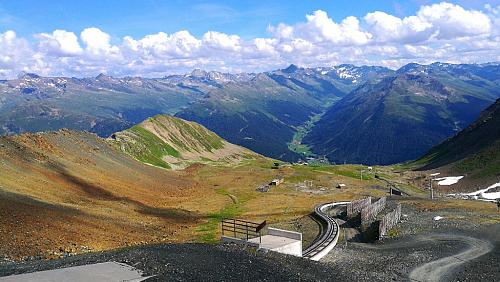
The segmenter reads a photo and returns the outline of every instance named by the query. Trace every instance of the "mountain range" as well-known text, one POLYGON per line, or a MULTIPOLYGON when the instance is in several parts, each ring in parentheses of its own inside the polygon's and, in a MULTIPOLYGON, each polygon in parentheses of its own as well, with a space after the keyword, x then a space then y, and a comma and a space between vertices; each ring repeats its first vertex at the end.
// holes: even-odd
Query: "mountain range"
POLYGON ((481 75, 482 68, 471 67, 467 65, 438 64, 425 66, 414 64, 405 66, 397 72, 378 81, 370 81, 353 90, 340 101, 329 108, 304 139, 305 143, 310 145, 314 153, 325 155, 332 162, 343 162, 371 164, 392 164, 419 157, 432 147, 466 127, 477 118, 480 112, 500 97, 500 90, 498 82, 500 75, 500 68, 495 66, 496 76, 481 75))
POLYGON ((376 164, 389 164, 417 158, 432 147, 466 127, 478 117, 479 113, 500 97, 500 65, 495 63, 475 65, 434 63, 430 65, 409 64, 395 71, 384 67, 343 65, 331 67, 305 68, 292 65, 284 69, 261 73, 230 74, 212 71, 194 70, 191 74, 166 76, 162 78, 147 78, 133 77, 115 78, 102 74, 92 78, 43 77, 33 74, 22 74, 16 79, 0 81, 0 134, 44 131, 65 128, 90 131, 104 137, 131 127, 150 117, 160 114, 167 114, 197 122, 228 141, 267 156, 287 161, 295 161, 310 156, 324 156, 332 162, 376 164), (307 153, 291 149, 292 142, 307 148, 307 153))

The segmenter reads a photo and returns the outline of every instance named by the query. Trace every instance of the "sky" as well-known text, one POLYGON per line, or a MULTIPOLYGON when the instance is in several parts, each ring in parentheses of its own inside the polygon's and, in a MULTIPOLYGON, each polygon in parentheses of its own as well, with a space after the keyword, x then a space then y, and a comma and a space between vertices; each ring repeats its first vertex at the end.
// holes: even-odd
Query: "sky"
POLYGON ((404 1, 376 0, 338 1, 333 0, 287 1, 244 1, 157 1, 93 1, 53 1, 0 0, 0 78, 11 78, 22 72, 31 72, 48 76, 94 76, 101 73, 117 76, 136 76, 157 77, 175 73, 185 73, 197 68, 227 72, 259 72, 285 67, 292 63, 305 67, 328 66, 346 63, 358 65, 381 65, 396 69, 409 62, 428 63, 437 61, 455 63, 478 63, 500 61, 500 0, 481 1, 477 0, 447 1, 408 0, 404 1))

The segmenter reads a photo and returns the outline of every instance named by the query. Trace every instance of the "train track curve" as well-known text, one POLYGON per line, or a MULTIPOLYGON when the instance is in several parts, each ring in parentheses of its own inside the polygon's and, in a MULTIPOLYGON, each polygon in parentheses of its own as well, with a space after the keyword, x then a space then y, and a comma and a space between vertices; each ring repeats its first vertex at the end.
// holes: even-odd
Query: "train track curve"
POLYGON ((340 232, 339 231, 339 226, 336 220, 332 217, 328 215, 325 211, 339 205, 345 205, 350 202, 336 202, 332 203, 328 203, 316 206, 314 210, 313 219, 319 224, 320 228, 320 234, 313 241, 310 246, 303 251, 302 256, 309 259, 317 261, 324 257, 329 252, 334 248, 336 244, 337 244, 340 232))

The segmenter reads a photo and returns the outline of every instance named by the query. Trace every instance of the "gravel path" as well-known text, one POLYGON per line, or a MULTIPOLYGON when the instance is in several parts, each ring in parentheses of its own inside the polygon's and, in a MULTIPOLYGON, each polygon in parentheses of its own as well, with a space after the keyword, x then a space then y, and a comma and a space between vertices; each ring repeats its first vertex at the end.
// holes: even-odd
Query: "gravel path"
MULTIPOLYGON (((453 274, 453 270, 474 259, 486 254, 494 249, 494 247, 490 242, 472 237, 446 234, 438 235, 428 236, 423 240, 419 241, 424 243, 429 240, 446 241, 456 241, 467 244, 469 247, 465 250, 459 253, 430 262, 413 269, 409 276, 410 280, 421 281, 442 281, 445 279, 449 280, 451 275, 453 274)), ((415 243, 420 243, 416 239, 415 243)))
POLYGON ((334 267, 342 274, 347 273, 355 277, 357 281, 499 281, 500 273, 500 224, 479 224, 474 219, 479 215, 469 212, 455 209, 434 211, 417 209, 409 205, 403 205, 403 218, 396 228, 397 237, 387 239, 374 243, 342 242, 325 258, 324 262, 334 267), (434 217, 440 215, 445 217, 437 222, 434 217))

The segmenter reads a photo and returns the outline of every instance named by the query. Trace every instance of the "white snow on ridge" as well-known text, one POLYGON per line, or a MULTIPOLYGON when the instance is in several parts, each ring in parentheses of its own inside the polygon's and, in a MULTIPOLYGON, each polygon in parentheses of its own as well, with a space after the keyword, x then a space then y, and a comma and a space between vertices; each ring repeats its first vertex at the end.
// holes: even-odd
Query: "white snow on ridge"
POLYGON ((479 190, 474 192, 468 193, 448 194, 449 196, 472 199, 488 201, 495 201, 500 198, 500 192, 490 192, 488 193, 489 190, 494 189, 498 187, 500 187, 500 182, 492 185, 487 188, 479 190))
POLYGON ((439 181, 438 184, 439 185, 451 185, 455 184, 465 176, 452 176, 448 177, 437 178, 434 180, 439 181))

